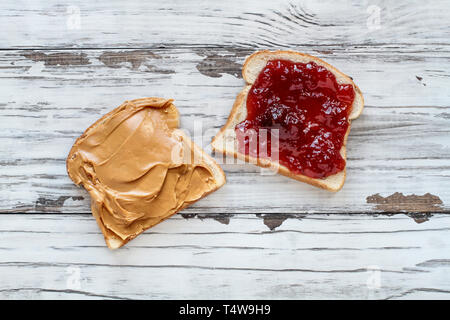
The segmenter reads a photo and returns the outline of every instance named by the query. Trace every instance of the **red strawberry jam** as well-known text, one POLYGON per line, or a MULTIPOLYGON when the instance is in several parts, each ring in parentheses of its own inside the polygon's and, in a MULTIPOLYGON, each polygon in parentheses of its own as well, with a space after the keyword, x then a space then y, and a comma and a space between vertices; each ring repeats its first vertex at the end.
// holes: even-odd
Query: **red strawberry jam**
POLYGON ((277 157, 279 163, 287 167, 292 172, 301 174, 313 178, 324 178, 342 171, 345 166, 345 161, 340 153, 349 124, 348 120, 354 98, 354 87, 350 84, 338 84, 334 75, 325 68, 313 62, 305 63, 296 63, 284 60, 271 60, 260 73, 250 90, 247 97, 247 118, 235 127, 240 152, 248 155, 269 158, 273 160, 277 157), (272 149, 272 140, 278 137, 276 156, 272 149), (267 139, 264 139, 263 132, 267 132, 267 139))

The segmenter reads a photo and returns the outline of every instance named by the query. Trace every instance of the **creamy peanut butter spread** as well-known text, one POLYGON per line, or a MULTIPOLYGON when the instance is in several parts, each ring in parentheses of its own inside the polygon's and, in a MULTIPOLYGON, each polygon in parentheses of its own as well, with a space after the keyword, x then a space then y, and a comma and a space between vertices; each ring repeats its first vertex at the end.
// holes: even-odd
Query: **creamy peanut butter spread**
POLYGON ((223 185, 225 181, 223 172, 218 165, 187 137, 178 127, 178 112, 172 101, 160 98, 145 98, 126 102, 93 124, 75 143, 67 158, 67 167, 69 176, 77 185, 81 184, 91 195, 91 208, 110 248, 119 247, 146 230, 223 185))

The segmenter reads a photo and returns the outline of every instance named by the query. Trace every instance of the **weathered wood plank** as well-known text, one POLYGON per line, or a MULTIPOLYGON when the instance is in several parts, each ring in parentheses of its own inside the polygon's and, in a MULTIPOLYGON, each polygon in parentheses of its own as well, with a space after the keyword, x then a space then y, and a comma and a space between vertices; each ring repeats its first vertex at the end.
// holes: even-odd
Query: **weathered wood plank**
MULTIPOLYGON (((4 51, 0 53, 0 89, 0 146, 0 212, 89 212, 89 200, 86 193, 72 184, 65 172, 65 158, 73 142, 91 123, 126 99, 148 96, 174 97, 181 114, 181 126, 194 134, 194 140, 208 149, 209 140, 225 122, 234 99, 244 81, 237 76, 248 50, 161 49, 157 50, 96 50, 4 51), (201 135, 194 132, 194 123, 202 126, 201 135)), ((363 51, 324 53, 314 52, 352 76, 364 92, 367 106, 361 118, 355 121, 349 140, 348 180, 343 190, 337 194, 331 194, 280 176, 262 176, 258 168, 251 165, 225 164, 228 182, 225 187, 190 208, 187 212, 269 213, 336 212, 441 212, 450 210, 450 141, 448 137, 450 130, 450 93, 449 52, 411 52, 395 49, 388 51, 384 49, 368 53, 363 51), (397 192, 418 197, 393 196, 383 199, 397 192), (382 196, 370 197, 378 193, 382 196)))
POLYGON ((0 215, 0 269, 1 273, 0 298, 108 298, 127 299, 131 298, 248 299, 309 299, 342 298, 375 299, 419 297, 448 299, 450 290, 450 239, 448 235, 450 228, 450 216, 438 214, 426 223, 418 224, 404 215, 387 216, 347 215, 311 215, 288 219, 273 231, 268 230, 262 219, 254 215, 241 215, 230 220, 228 225, 206 218, 185 219, 178 215, 153 228, 117 251, 110 251, 106 248, 100 232, 92 215, 0 215))
POLYGON ((270 47, 296 48, 300 45, 348 47, 364 45, 369 47, 382 45, 415 44, 426 44, 434 48, 442 44, 449 45, 450 33, 450 5, 448 1, 340 1, 338 5, 333 1, 238 1, 172 1, 164 3, 149 1, 121 1, 95 2, 86 0, 80 1, 25 1, 5 0, 0 3, 0 48, 82 48, 91 47, 100 48, 182 46, 227 46, 253 48, 270 47))

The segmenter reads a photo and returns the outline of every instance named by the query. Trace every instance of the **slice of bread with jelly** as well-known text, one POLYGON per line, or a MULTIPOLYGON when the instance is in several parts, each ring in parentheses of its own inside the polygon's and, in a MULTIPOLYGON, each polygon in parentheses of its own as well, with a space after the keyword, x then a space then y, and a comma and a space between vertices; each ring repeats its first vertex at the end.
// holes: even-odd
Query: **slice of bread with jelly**
MULTIPOLYGON (((306 54, 292 51, 258 51, 249 56, 245 62, 242 71, 243 77, 246 82, 245 86, 238 95, 233 106, 228 119, 226 123, 212 141, 212 147, 214 151, 233 156, 236 158, 264 167, 276 168, 277 172, 288 177, 295 179, 326 190, 335 192, 341 189, 344 183, 346 174, 345 166, 346 156, 346 144, 348 135, 350 131, 351 121, 357 118, 362 112, 364 104, 364 100, 361 92, 351 78, 327 63, 320 59, 306 54), (260 74, 268 65, 268 61, 287 61, 298 65, 305 64, 307 68, 312 65, 321 70, 329 71, 328 75, 332 74, 338 86, 346 86, 349 91, 352 86, 353 90, 353 102, 348 102, 346 118, 348 122, 347 130, 340 137, 341 147, 339 151, 334 151, 337 157, 344 161, 344 167, 339 171, 319 178, 304 174, 299 170, 292 170, 282 163, 277 161, 274 162, 271 158, 249 155, 249 151, 242 152, 238 145, 238 139, 236 133, 236 126, 244 122, 247 118, 247 99, 254 83, 257 81, 260 74)), ((302 108, 300 104, 298 108, 302 108)))

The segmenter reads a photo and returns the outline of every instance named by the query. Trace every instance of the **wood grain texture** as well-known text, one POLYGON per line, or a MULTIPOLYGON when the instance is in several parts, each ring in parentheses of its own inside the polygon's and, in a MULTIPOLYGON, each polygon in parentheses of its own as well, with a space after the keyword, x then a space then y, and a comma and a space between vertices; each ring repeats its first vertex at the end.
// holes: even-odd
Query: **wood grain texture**
POLYGON ((238 0, 224 1, 170 1, 163 3, 151 1, 122 1, 94 2, 86 0, 78 1, 25 1, 5 0, 0 3, 0 48, 125 48, 136 47, 143 48, 167 46, 183 47, 200 46, 260 48, 272 47, 296 49, 299 45, 318 46, 347 47, 409 44, 449 44, 450 34, 450 4, 447 0, 429 1, 381 1, 319 1, 261 1, 257 0, 243 1, 238 0), (369 28, 371 11, 370 6, 375 6, 380 13, 380 29, 369 28))
POLYGON ((79 298, 96 299, 102 298, 125 299, 167 298, 208 299, 303 299, 403 299, 412 297, 446 299, 450 298, 450 240, 447 235, 450 229, 450 216, 439 214, 426 223, 418 224, 403 215, 387 216, 349 215, 310 215, 299 218, 290 218, 274 231, 270 231, 256 215, 241 215, 232 219, 228 225, 206 218, 183 219, 179 214, 153 228, 118 251, 109 251, 106 247, 92 215, 31 215, 5 215, 0 215, 0 270, 2 275, 0 298, 65 299, 79 298))
MULTIPOLYGON (((148 96, 174 97, 181 114, 181 126, 193 135, 194 140, 208 150, 211 139, 225 122, 235 97, 244 82, 238 75, 243 61, 250 50, 228 49, 184 49, 122 50, 34 50, 0 51, 1 85, 3 93, 0 99, 0 136, 3 151, 0 155, 0 212, 90 212, 88 194, 72 184, 65 172, 65 158, 75 139, 94 121, 127 99, 148 96)), ((344 189, 337 194, 331 194, 280 176, 262 175, 260 169, 251 165, 237 164, 223 164, 228 180, 226 186, 193 206, 187 212, 257 213, 350 212, 447 212, 450 208, 450 139, 449 92, 450 81, 449 64, 450 52, 414 52, 382 49, 369 53, 358 49, 351 53, 339 51, 327 54, 311 51, 352 76, 363 91, 367 105, 362 116, 353 123, 348 146, 348 176, 344 189), (389 208, 366 200, 377 194, 386 198, 397 192, 417 196, 418 202, 410 201, 389 208), (442 201, 436 205, 423 205, 421 197, 428 193, 442 201)))

